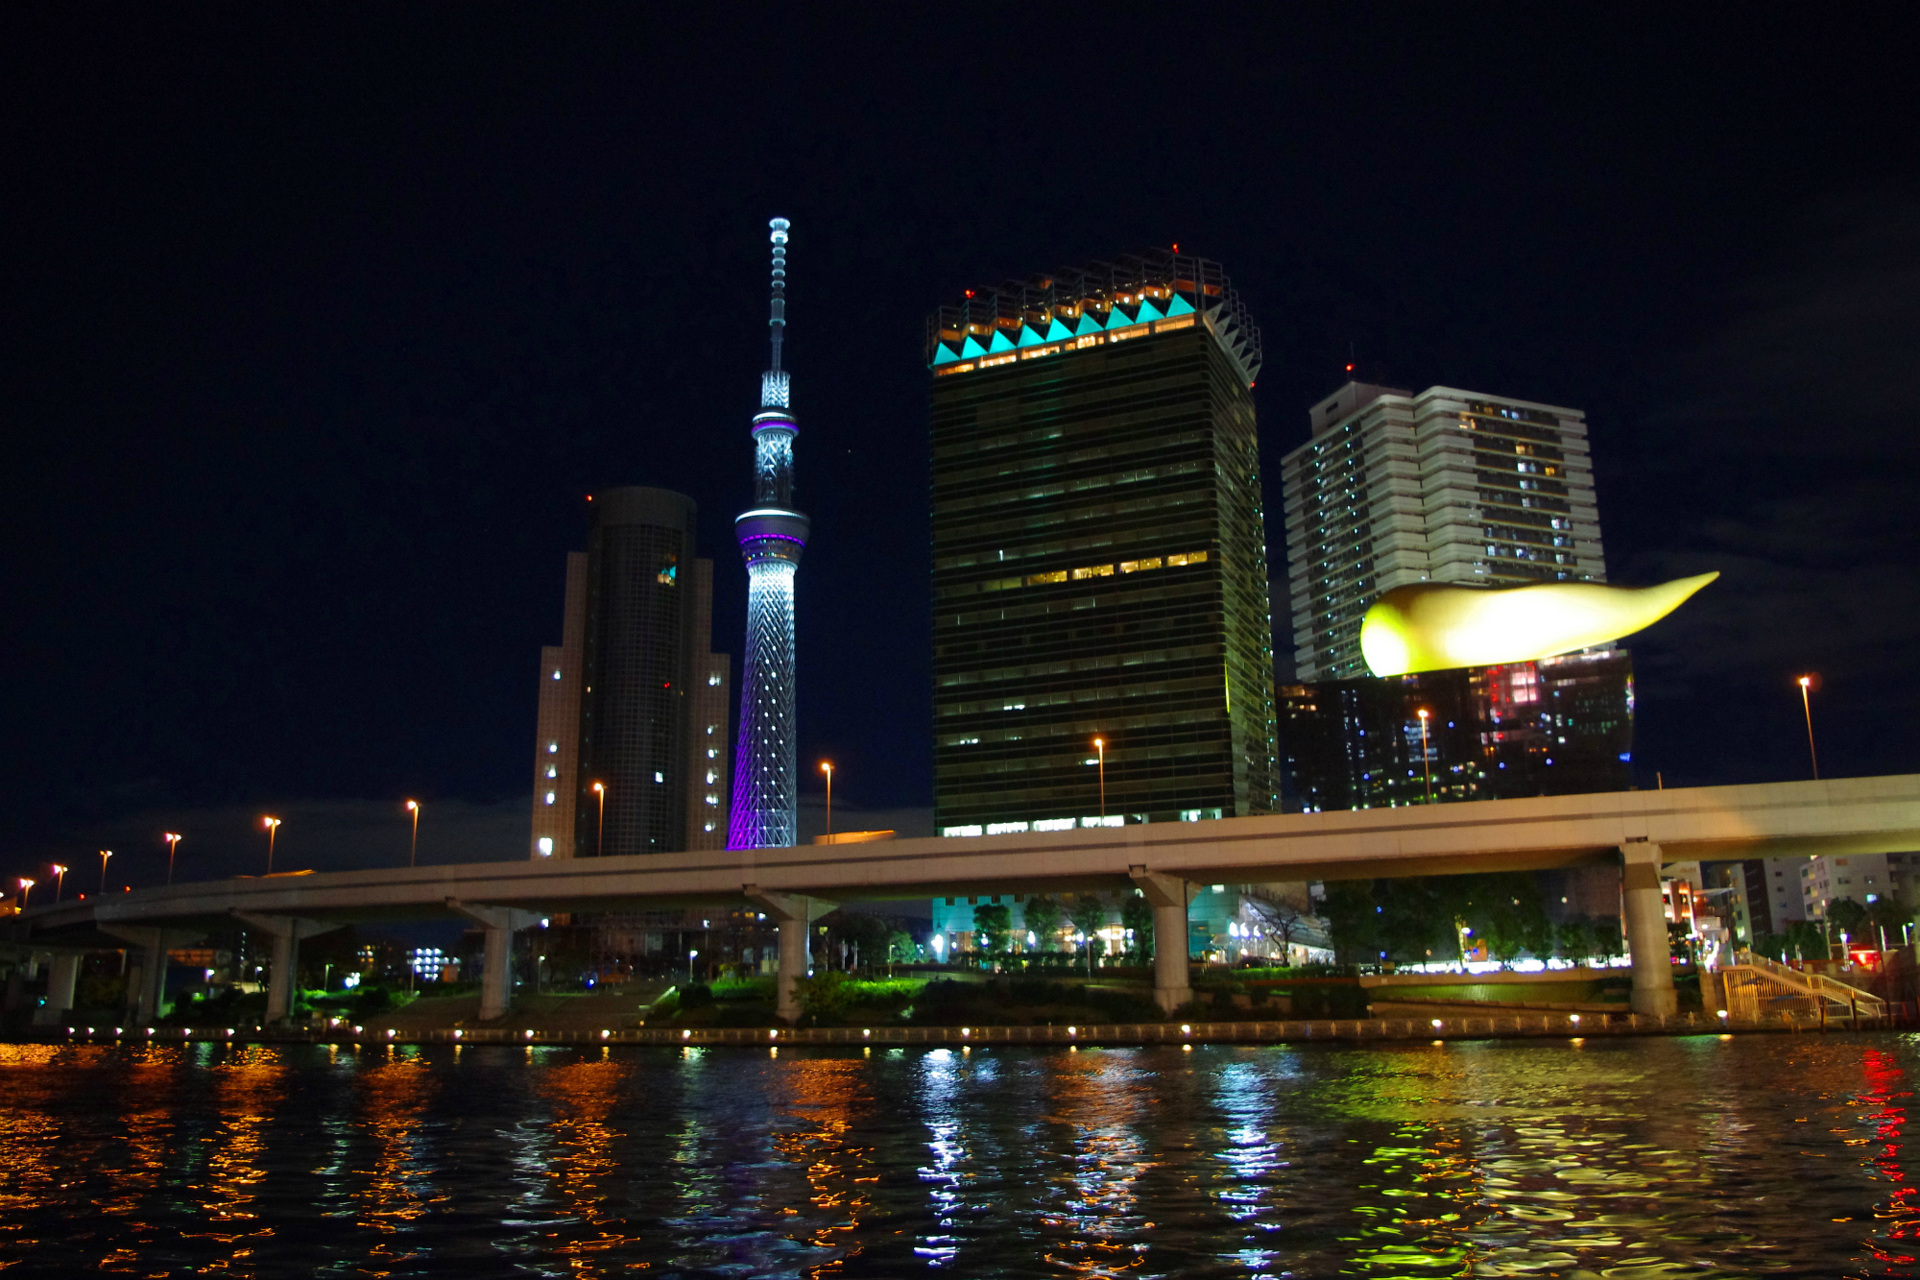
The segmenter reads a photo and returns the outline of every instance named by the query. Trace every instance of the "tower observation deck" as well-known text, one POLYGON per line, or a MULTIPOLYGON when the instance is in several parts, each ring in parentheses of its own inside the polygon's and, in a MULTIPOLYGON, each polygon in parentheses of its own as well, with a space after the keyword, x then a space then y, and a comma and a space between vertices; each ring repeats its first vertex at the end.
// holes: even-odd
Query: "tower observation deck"
POLYGON ((770 322, 771 365, 761 378, 761 405, 751 424, 755 448, 755 502, 736 519, 736 533, 749 575, 748 619, 741 682, 741 710, 728 838, 729 849, 787 846, 796 844, 797 776, 794 592, 796 573, 810 528, 807 516, 792 508, 794 420, 790 412, 790 376, 781 368, 789 220, 777 217, 770 222, 772 250, 770 322))

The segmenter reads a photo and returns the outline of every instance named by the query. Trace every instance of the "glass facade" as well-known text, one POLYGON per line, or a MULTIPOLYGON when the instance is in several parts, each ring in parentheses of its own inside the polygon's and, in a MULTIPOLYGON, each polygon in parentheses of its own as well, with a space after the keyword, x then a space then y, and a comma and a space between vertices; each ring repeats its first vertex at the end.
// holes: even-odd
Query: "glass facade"
POLYGON ((1281 686, 1279 697, 1289 780, 1288 810, 1322 811, 1625 790, 1630 788, 1634 700, 1631 655, 1614 649, 1517 664, 1281 686))
POLYGON ((1250 381, 1258 362, 1257 338, 1213 264, 1159 254, 1004 288, 937 314, 930 333, 936 829, 951 835, 1254 814, 1277 809, 1278 785, 1265 537, 1250 381), (1003 352, 1024 340, 1028 350, 996 363, 955 358, 961 351, 1003 352), (1048 345, 1034 338, 1089 331, 1048 345), (1104 740, 1104 800, 1096 740, 1104 740))
POLYGON ((689 577, 694 548, 695 506, 690 498, 663 490, 635 487, 596 493, 588 551, 588 570, 575 848, 579 856, 640 854, 687 848, 688 683, 692 677, 698 613, 689 577), (604 830, 601 826, 600 797, 590 789, 595 781, 605 785, 604 830))

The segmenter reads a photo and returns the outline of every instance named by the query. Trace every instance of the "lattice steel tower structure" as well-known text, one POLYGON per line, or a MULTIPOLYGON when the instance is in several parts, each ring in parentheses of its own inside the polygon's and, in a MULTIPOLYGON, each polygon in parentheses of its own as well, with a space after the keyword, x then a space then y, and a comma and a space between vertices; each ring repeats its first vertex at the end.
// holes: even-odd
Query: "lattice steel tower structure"
POLYGON ((729 849, 790 846, 796 842, 797 778, 794 589, 796 574, 810 526, 807 517, 792 508, 794 420, 790 412, 789 376, 781 367, 789 220, 777 217, 770 222, 772 250, 770 329, 772 360, 761 381, 761 408, 752 421, 755 450, 755 505, 736 519, 736 533, 749 575, 748 621, 741 684, 741 711, 729 829, 729 849))

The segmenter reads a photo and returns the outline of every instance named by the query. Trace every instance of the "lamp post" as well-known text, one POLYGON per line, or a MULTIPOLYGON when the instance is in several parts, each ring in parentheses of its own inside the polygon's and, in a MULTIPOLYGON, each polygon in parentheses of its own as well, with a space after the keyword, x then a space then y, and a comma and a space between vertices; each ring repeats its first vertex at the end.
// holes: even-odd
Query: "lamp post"
POLYGON ((591 789, 596 795, 598 799, 598 815, 596 839, 596 857, 603 856, 604 836, 604 813, 606 793, 606 788, 603 782, 597 781, 592 784, 591 789))
POLYGON ((1430 764, 1430 757, 1428 745, 1428 723, 1431 712, 1425 708, 1420 708, 1417 712, 1421 731, 1423 772, 1425 792, 1425 803, 1432 803, 1430 764))
POLYGON ((1816 750, 1810 710, 1810 688, 1814 678, 1811 674, 1798 676, 1797 682, 1803 697, 1803 711, 1806 723, 1813 779, 1818 781, 1819 775, 1816 750))
POLYGON ((408 799, 405 803, 405 808, 411 813, 412 827, 410 842, 409 867, 415 866, 417 857, 417 838, 420 813, 420 805, 416 800, 408 799))
POLYGON ((178 844, 183 837, 180 833, 163 833, 163 838, 168 845, 169 857, 167 883, 171 884, 173 878, 175 858, 178 844))
POLYGON ((21 909, 24 910, 28 904, 28 898, 32 887, 37 883, 33 880, 28 878, 20 878, 17 882, 21 892, 21 909))
POLYGON ((267 874, 271 875, 277 831, 282 822, 278 817, 262 816, 263 825, 269 836, 269 846, 267 864, 267 874))
POLYGON ((64 876, 68 870, 66 866, 53 863, 50 868, 56 877, 56 904, 60 901, 62 896, 64 876))
POLYGON ((826 834, 831 837, 832 831, 832 796, 833 766, 831 762, 823 761, 820 767, 826 778, 826 834))
POLYGON ((111 850, 100 850, 101 866, 101 891, 103 895, 107 885, 107 867, 108 861, 113 854, 111 850))
POLYGON ((690 949, 688 953, 688 983, 691 987, 694 981, 694 962, 700 953, 697 949, 690 949))
POLYGON ((1099 774, 1100 813, 1103 823, 1107 815, 1107 810, 1104 781, 1104 739, 1096 736, 1093 741, 1097 751, 1097 762, 1099 774))

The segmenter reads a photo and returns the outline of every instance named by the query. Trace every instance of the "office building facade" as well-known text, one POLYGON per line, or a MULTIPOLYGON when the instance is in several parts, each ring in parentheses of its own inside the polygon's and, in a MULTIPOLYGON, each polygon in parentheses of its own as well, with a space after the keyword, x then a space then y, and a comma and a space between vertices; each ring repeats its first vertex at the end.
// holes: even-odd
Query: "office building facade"
POLYGON ((1202 259, 1161 250, 976 292, 929 318, 936 829, 951 836, 1273 812, 1278 800, 1270 606, 1252 383, 1260 365, 1259 335, 1219 266, 1202 259))
POLYGON ((1353 381, 1311 409, 1311 439, 1282 460, 1296 677, 1305 683, 1368 676, 1359 645, 1360 622, 1375 599, 1394 587, 1424 582, 1503 586, 1562 580, 1605 582, 1604 560, 1584 414, 1580 410, 1436 385, 1418 394, 1353 381))
POLYGON ((536 756, 532 857, 614 856, 725 847, 721 819, 727 804, 726 712, 729 659, 710 652, 712 565, 695 557, 695 504, 684 495, 647 487, 625 487, 593 495, 588 551, 569 555, 562 645, 542 649, 536 756))
POLYGON ((1611 648, 1516 664, 1281 686, 1279 699, 1288 781, 1287 809, 1308 812, 1625 790, 1632 786, 1633 678, 1629 653, 1611 648))

